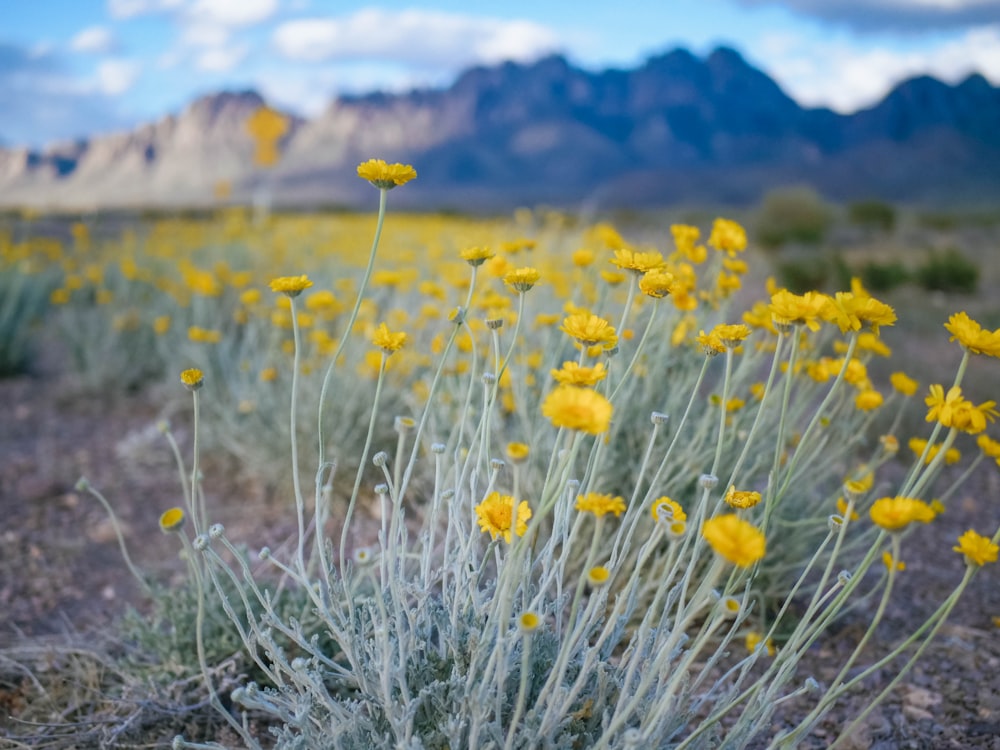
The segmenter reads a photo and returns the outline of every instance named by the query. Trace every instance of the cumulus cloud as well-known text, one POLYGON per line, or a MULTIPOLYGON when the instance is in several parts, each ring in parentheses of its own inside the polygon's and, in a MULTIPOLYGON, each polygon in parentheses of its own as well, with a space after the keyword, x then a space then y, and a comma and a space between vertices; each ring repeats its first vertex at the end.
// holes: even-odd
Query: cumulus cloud
POLYGON ((918 75, 929 74, 954 84, 974 72, 980 72, 996 85, 1000 85, 1000 25, 969 30, 960 35, 916 51, 906 51, 844 39, 835 39, 819 42, 789 35, 769 35, 749 51, 794 99, 807 106, 826 106, 841 112, 852 112, 877 102, 895 85, 904 79, 918 75))
POLYGON ((249 51, 246 45, 237 45, 239 46, 219 47, 206 49, 197 54, 195 61, 195 66, 199 71, 217 73, 232 71, 246 58, 249 51))
POLYGON ((99 54, 103 54, 113 51, 116 46, 115 37, 109 28, 101 26, 91 26, 80 31, 70 40, 70 49, 75 52, 99 54))
POLYGON ((222 26, 247 26, 262 22, 274 15, 278 8, 278 0, 195 0, 186 12, 187 16, 201 23, 214 24, 222 26))
POLYGON ((121 95, 131 89, 140 75, 141 66, 134 61, 122 59, 110 59, 102 61, 97 67, 96 76, 98 90, 105 95, 113 97, 121 95))
POLYGON ((930 31, 994 24, 1000 16, 1000 0, 736 0, 744 6, 783 6, 799 14, 842 23, 855 29, 865 31, 883 31, 887 30, 907 32, 930 31))
POLYGON ((0 119, 0 141, 12 145, 40 146, 52 141, 71 139, 118 128, 131 124, 130 119, 124 116, 115 101, 106 95, 95 81, 79 79, 71 75, 61 59, 51 51, 33 50, 0 42, 0 99, 11 112, 16 112, 18 116, 0 119))
POLYGON ((503 60, 529 60, 560 48, 559 38, 551 29, 531 21, 498 19, 417 9, 393 12, 373 8, 361 10, 348 16, 301 19, 280 23, 273 35, 273 43, 278 52, 288 59, 311 62, 344 59, 380 59, 432 67, 454 68, 473 63, 491 63, 503 60))
POLYGON ((154 13, 176 10, 183 6, 185 0, 107 0, 106 5, 109 15, 116 19, 124 19, 154 13))

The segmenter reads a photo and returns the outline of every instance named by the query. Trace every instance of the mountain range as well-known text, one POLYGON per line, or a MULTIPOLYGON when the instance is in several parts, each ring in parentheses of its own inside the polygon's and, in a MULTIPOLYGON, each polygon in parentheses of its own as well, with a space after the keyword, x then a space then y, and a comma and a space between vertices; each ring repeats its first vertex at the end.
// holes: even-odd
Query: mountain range
POLYGON ((355 176, 355 164, 372 157, 414 164, 419 183, 393 194, 393 204, 410 208, 504 209, 531 204, 602 207, 645 207, 676 203, 738 204, 756 202, 767 189, 790 184, 809 184, 833 200, 873 198, 918 203, 982 203, 1000 198, 1000 90, 976 73, 953 86, 924 75, 902 82, 875 106, 849 115, 801 106, 733 49, 722 47, 701 58, 681 48, 651 58, 635 69, 587 72, 554 55, 529 64, 508 63, 465 70, 449 88, 339 97, 311 120, 291 116, 281 143, 281 161, 271 169, 254 168, 247 119, 265 103, 257 92, 225 92, 199 98, 179 114, 124 132, 36 149, 0 148, 0 205, 87 208, 99 206, 196 206, 210 204, 220 181, 232 186, 231 200, 246 201, 266 189, 278 204, 369 206, 372 190, 355 176))

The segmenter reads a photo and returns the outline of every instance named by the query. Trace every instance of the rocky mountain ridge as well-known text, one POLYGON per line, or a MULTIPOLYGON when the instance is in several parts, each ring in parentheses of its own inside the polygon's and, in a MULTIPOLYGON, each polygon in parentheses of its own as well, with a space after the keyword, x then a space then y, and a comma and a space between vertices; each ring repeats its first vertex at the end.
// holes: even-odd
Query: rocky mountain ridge
POLYGON ((231 184, 233 200, 246 200, 265 189, 280 203, 357 205, 370 195, 353 173, 357 162, 374 156, 413 163, 420 175, 420 189, 399 191, 396 204, 416 208, 500 209, 541 202, 559 205, 646 206, 677 202, 737 203, 754 201, 770 187, 807 182, 834 199, 873 197, 904 201, 985 201, 1000 198, 1000 89, 976 74, 953 86, 925 76, 902 82, 874 107, 849 115, 801 107, 767 75, 749 65, 734 49, 720 48, 701 59, 680 48, 652 58, 633 70, 584 71, 555 55, 530 64, 507 63, 467 70, 448 88, 338 98, 311 121, 293 117, 282 143, 282 159, 274 169, 254 169, 246 119, 264 103, 256 92, 226 92, 198 99, 180 113, 130 131, 36 150, 0 148, 0 204, 69 207, 209 204, 218 183, 231 184))

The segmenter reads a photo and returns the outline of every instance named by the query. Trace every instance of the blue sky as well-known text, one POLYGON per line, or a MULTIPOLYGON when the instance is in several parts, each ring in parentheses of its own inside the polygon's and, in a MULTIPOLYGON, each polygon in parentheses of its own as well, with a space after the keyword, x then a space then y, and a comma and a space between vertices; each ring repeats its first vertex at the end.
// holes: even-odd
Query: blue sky
POLYGON ((307 116, 318 114, 337 93, 447 84, 468 65, 511 59, 527 61, 557 50, 585 69, 634 66, 649 56, 680 45, 702 55, 721 44, 734 46, 803 104, 851 111, 873 104, 901 79, 923 72, 954 82, 977 70, 1000 86, 1000 0, 627 0, 614 6, 606 0, 513 0, 476 3, 460 0, 363 3, 327 0, 0 0, 0 143, 29 146, 125 128, 175 112, 198 95, 223 89, 255 88, 274 104, 307 116))

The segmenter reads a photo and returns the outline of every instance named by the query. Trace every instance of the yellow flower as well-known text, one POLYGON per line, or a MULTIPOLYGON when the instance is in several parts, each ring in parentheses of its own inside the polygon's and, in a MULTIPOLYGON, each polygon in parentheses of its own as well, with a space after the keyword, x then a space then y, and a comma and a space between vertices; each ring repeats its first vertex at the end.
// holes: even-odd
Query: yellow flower
POLYGON ((609 427, 613 409, 610 402, 602 395, 591 389, 560 385, 547 396, 541 406, 542 413, 557 427, 580 431, 594 435, 604 433, 609 427))
POLYGON ((889 551, 885 551, 882 556, 882 560, 887 569, 891 570, 894 568, 898 571, 904 571, 906 568, 906 564, 901 561, 896 561, 893 556, 889 551))
POLYGON ((987 457, 1000 459, 1000 443, 983 434, 977 438, 977 445, 987 457))
POLYGON ((701 231, 695 226, 675 224, 670 227, 673 239, 678 251, 689 261, 696 264, 704 262, 707 257, 707 252, 704 246, 697 244, 701 231))
POLYGON ((270 287, 273 292, 283 293, 289 297, 296 297, 303 291, 312 286, 312 283, 305 274, 300 276, 282 277, 277 277, 270 282, 270 287))
POLYGON ((879 391, 872 389, 866 389, 859 392, 855 399, 855 407, 862 411, 871 411, 881 406, 883 402, 883 396, 879 391))
POLYGON ((518 622, 519 629, 523 633, 530 633, 537 629, 540 623, 540 618, 535 612, 525 612, 520 615, 518 622))
POLYGON ((736 347, 750 335, 751 331, 747 325, 739 324, 721 324, 715 326, 712 332, 726 347, 731 349, 736 347))
POLYGON ((584 495, 578 495, 575 506, 578 511, 585 512, 589 512, 600 517, 612 512, 617 518, 627 508, 623 498, 619 496, 612 496, 608 494, 596 493, 591 492, 584 495))
POLYGON ((181 381, 187 389, 193 391, 202 387, 203 383, 203 374, 200 369, 190 368, 181 372, 180 377, 181 381))
POLYGON ((551 375, 559 384, 590 387, 603 380, 607 375, 607 371, 602 361, 591 367, 582 366, 573 361, 565 361, 562 368, 552 370, 551 375))
POLYGON ((192 342, 218 344, 221 340, 222 336, 220 331, 206 329, 196 326, 191 326, 188 330, 188 337, 192 342))
POLYGON ((461 259, 465 260, 468 264, 474 267, 482 265, 486 261, 494 257, 495 253, 487 247, 473 246, 462 250, 459 254, 461 259))
POLYGON ((592 586, 597 587, 605 585, 610 580, 610 572, 605 566, 595 566, 588 571, 587 576, 587 580, 592 586))
POLYGON ((506 454, 508 459, 515 463, 520 463, 527 459, 530 453, 530 448, 527 444, 519 442, 509 442, 506 447, 506 454))
POLYGON ((869 513, 872 521, 877 525, 889 531, 897 531, 902 529, 913 522, 927 523, 934 519, 935 513, 928 504, 921 500, 902 496, 884 497, 874 501, 869 513))
POLYGON ((754 491, 736 490, 735 486, 730 486, 724 498, 726 503, 731 507, 742 509, 749 509, 759 504, 762 498, 761 493, 754 491))
POLYGON ((718 250, 726 253, 733 258, 737 253, 745 250, 747 246, 747 239, 745 231, 741 225, 733 221, 717 217, 714 222, 708 243, 718 250))
POLYGON ((588 312, 584 311, 571 314, 564 319, 560 329, 586 347, 600 345, 605 349, 609 349, 617 345, 618 339, 614 327, 606 320, 588 312))
MULTIPOLYGON (((515 502, 514 497, 507 495, 502 495, 498 492, 492 492, 474 509, 478 518, 478 523, 483 533, 490 533, 492 539, 502 536, 507 543, 511 543, 511 531, 515 502)), ((523 536, 527 530, 527 521, 532 517, 532 512, 529 507, 527 501, 521 501, 517 506, 516 532, 518 536, 523 536)))
POLYGON ((997 561, 1000 548, 988 538, 981 535, 970 528, 958 538, 958 546, 953 547, 953 550, 964 555, 966 560, 967 564, 981 566, 988 563, 997 561))
POLYGON ((171 318, 167 315, 157 316, 153 321, 153 330, 156 335, 164 335, 169 330, 171 323, 171 318))
POLYGON ((727 348, 714 330, 706 334, 704 330, 701 330, 699 335, 696 337, 696 341, 702 348, 706 356, 712 357, 725 352, 727 348))
POLYGON ((805 325, 813 331, 819 330, 820 326, 819 320, 829 300, 828 296, 815 292, 807 292, 803 295, 796 295, 782 288, 773 294, 769 305, 772 321, 778 328, 787 328, 793 325, 805 325))
MULTIPOLYGON (((757 648, 761 641, 763 636, 759 632, 751 631, 745 637, 745 646, 750 653, 753 653, 757 648)), ((769 656, 775 656, 776 650, 772 639, 768 638, 765 646, 769 656)))
POLYGON ((526 292, 539 282, 540 274, 537 269, 530 267, 522 267, 509 272, 504 276, 503 280, 506 285, 518 292, 526 292))
POLYGON ((159 521, 160 529, 165 533, 179 531, 186 521, 186 516, 182 508, 177 507, 169 509, 162 514, 159 521))
POLYGON ((858 296, 851 292, 837 292, 834 298, 827 297, 825 305, 821 314, 824 319, 839 326, 843 333, 849 330, 858 331, 865 324, 870 326, 874 334, 878 335, 879 325, 893 325, 896 320, 895 312, 891 307, 869 296, 858 296))
POLYGON ((958 340, 961 345, 970 352, 976 354, 984 354, 995 357, 1000 357, 1000 328, 994 331, 984 330, 979 323, 973 320, 964 311, 952 315, 944 326, 952 335, 950 341, 958 340))
POLYGON ((266 367, 260 371, 259 378, 261 382, 274 382, 278 376, 278 370, 274 367, 266 367))
POLYGON ((660 269, 653 269, 645 273, 639 281, 639 288, 642 293, 650 297, 658 299, 666 296, 671 293, 676 283, 674 275, 667 271, 660 269))
POLYGON ((581 268, 587 267, 593 263, 595 259, 595 253, 591 250, 582 248, 573 252, 571 258, 574 265, 581 268))
POLYGON ((705 521, 702 528, 702 535, 717 554, 740 567, 748 567, 764 557, 766 550, 766 540, 764 534, 757 528, 735 514, 725 514, 705 521))
POLYGON ((371 159, 357 166, 357 175, 368 181, 374 186, 382 190, 387 190, 404 184, 417 177, 417 173, 411 165, 405 165, 400 163, 388 164, 382 159, 371 159))
POLYGON ((655 520, 665 519, 674 522, 683 522, 687 520, 685 512, 677 502, 666 496, 663 496, 654 501, 651 511, 652 515, 655 520))
MULTIPOLYGON (((918 457, 922 455, 927 445, 927 441, 923 439, 914 437, 908 441, 908 445, 911 450, 918 457)), ((957 463, 961 460, 961 455, 959 450, 952 447, 947 450, 945 454, 945 461, 946 465, 951 465, 957 463)), ((935 444, 930 447, 924 460, 924 464, 930 464, 934 459, 940 450, 941 444, 935 444)))
POLYGON ((614 250, 614 257, 609 261, 614 265, 624 270, 628 270, 638 275, 649 271, 661 269, 666 265, 661 253, 655 251, 649 252, 636 252, 626 248, 614 250))
POLYGON ((961 387, 954 386, 945 394, 941 385, 932 383, 928 397, 924 400, 929 408, 926 422, 937 420, 940 424, 972 434, 978 434, 984 430, 988 421, 992 423, 999 414, 995 408, 997 402, 987 401, 976 406, 962 397, 961 387))
MULTIPOLYGON (((843 497, 839 497, 836 503, 837 510, 841 517, 847 518, 848 504, 843 497)), ((848 520, 855 521, 859 518, 858 514, 852 507, 848 520)))
POLYGON ((373 344, 387 354, 391 354, 401 349, 405 344, 408 337, 405 332, 390 332, 386 324, 384 322, 379 325, 374 334, 372 340, 373 344))
POLYGON ((894 389, 903 395, 908 397, 915 394, 919 387, 919 383, 909 377, 903 372, 893 372, 890 377, 890 383, 894 389))

